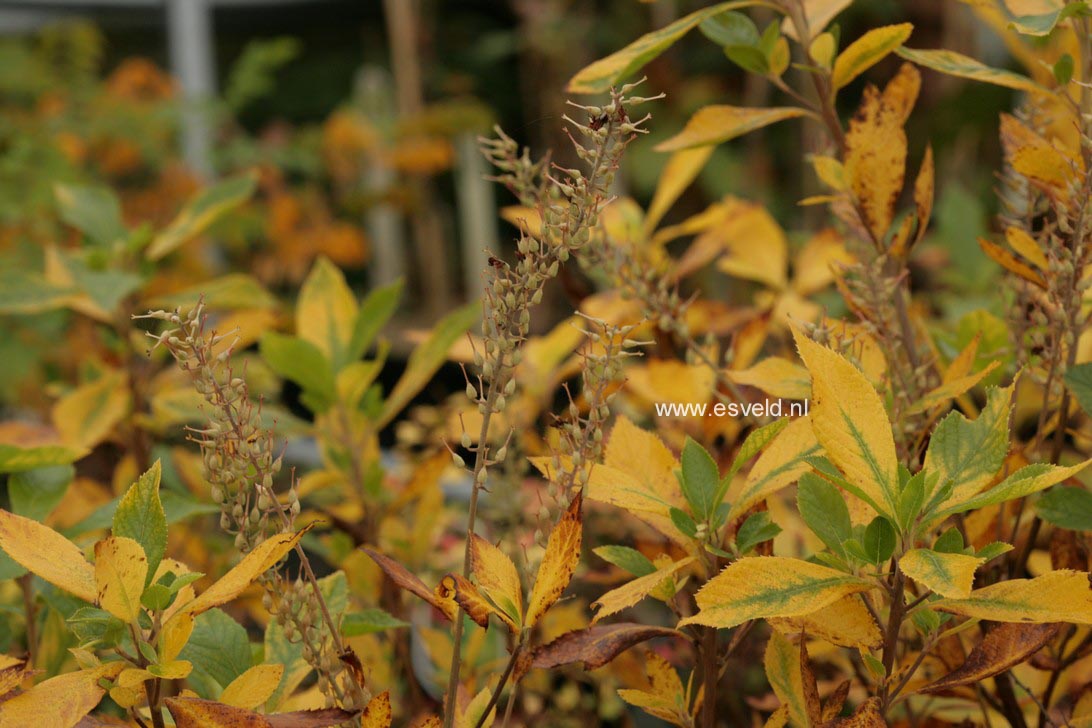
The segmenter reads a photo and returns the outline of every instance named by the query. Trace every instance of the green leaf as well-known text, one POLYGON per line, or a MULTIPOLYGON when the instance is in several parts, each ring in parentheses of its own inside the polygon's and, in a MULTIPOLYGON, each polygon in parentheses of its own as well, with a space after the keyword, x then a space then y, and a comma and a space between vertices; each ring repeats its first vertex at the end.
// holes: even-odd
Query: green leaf
POLYGON ((24 448, 18 446, 6 444, 0 444, 0 473, 12 473, 23 472, 44 467, 69 464, 80 458, 81 453, 68 447, 53 445, 24 448))
POLYGON ((380 331, 397 309, 404 287, 403 281, 399 280, 386 286, 376 289, 369 294, 361 304, 356 318, 346 356, 347 363, 354 363, 364 355, 380 331))
POLYGON ((714 497, 720 486, 720 476, 718 466, 710 454, 697 442, 688 436, 683 447, 680 460, 682 471, 681 483, 683 494, 696 518, 706 523, 711 519, 718 504, 714 501, 714 497))
POLYGON ((1036 509, 1041 519, 1061 528, 1082 532, 1092 531, 1092 492, 1078 486, 1059 486, 1048 491, 1037 502, 1036 509))
POLYGON ((157 583, 150 585, 146 588, 141 596, 141 604, 147 609, 154 611, 160 611, 166 608, 170 603, 174 595, 167 586, 157 583))
MULTIPOLYGON (((182 495, 169 490, 164 490, 159 493, 167 524, 183 521, 195 515, 205 515, 219 512, 219 507, 211 503, 200 501, 188 495, 182 495)), ((62 534, 70 538, 92 531, 110 527, 121 499, 119 498, 101 506, 81 522, 63 530, 62 534)))
POLYGON ((761 511, 750 515, 740 527, 736 537, 736 547, 740 554, 746 554, 760 544, 776 537, 782 530, 777 524, 772 522, 768 511, 761 511))
POLYGON ((262 335, 259 345, 261 356, 275 373, 298 384, 309 396, 309 403, 314 405, 316 414, 325 411, 336 399, 336 391, 330 362, 315 345, 298 337, 272 332, 268 332, 262 335))
POLYGON ((926 485, 926 471, 919 471, 904 484, 898 500, 897 511, 899 525, 902 531, 908 531, 921 511, 925 501, 926 485))
POLYGON ((1018 16, 1008 25, 1023 35, 1040 36, 1050 35, 1059 22, 1073 16, 1086 16, 1092 11, 1083 0, 1071 2, 1055 10, 1046 13, 1018 16))
POLYGON ((209 699, 217 698, 221 691, 237 677, 251 667, 252 661, 251 647, 245 629, 230 616, 216 607, 198 615, 189 640, 178 655, 178 659, 189 660, 193 665, 193 670, 186 680, 200 696, 209 699))
POLYGON ((697 525, 692 517, 687 513, 676 507, 671 507, 669 513, 671 519, 676 528, 685 535, 691 538, 695 538, 697 531, 697 525))
POLYGON ((8 492, 13 512, 37 521, 43 521, 49 515, 62 499, 75 475, 75 468, 69 464, 44 467, 12 474, 8 481, 8 492))
POLYGON ((765 75, 770 71, 766 55, 758 47, 744 46, 727 46, 722 49, 726 57, 735 64, 746 71, 760 75, 765 75))
POLYGON ((745 14, 734 11, 727 11, 701 21, 699 25, 700 32, 713 42, 721 46, 758 46, 760 39, 760 34, 754 22, 745 14))
POLYGON ((880 564, 891 558, 897 545, 897 532, 890 520, 883 516, 878 516, 869 523, 864 535, 863 548, 871 563, 880 564))
POLYGON ((837 487, 824 479, 812 473, 806 473, 800 478, 797 495, 797 504, 801 515, 807 525, 831 551, 844 557, 847 555, 843 544, 852 536, 852 526, 848 507, 842 494, 837 487))
POLYGON ((62 220, 83 233, 96 245, 106 247, 127 236, 128 232, 123 222, 120 204, 116 195, 109 188, 100 186, 84 186, 57 184, 53 189, 62 220))
POLYGON ((640 552, 632 548, 619 545, 608 545, 595 548, 593 552, 601 558, 637 577, 645 576, 657 570, 653 562, 640 552))
POLYGON ((148 260, 155 261, 164 257, 189 240, 201 234, 228 212, 241 205, 252 196, 256 188, 257 180, 253 173, 231 179, 225 180, 203 190, 190 199, 175 218, 151 243, 145 253, 148 260))
POLYGON ((141 545, 147 558, 147 571, 146 584, 150 583, 166 551, 167 541, 167 519, 160 497, 161 462, 157 460, 128 490, 119 502, 113 517, 112 535, 131 538, 141 545))
POLYGON ((1092 416, 1092 363, 1083 363, 1067 369, 1064 379, 1066 386, 1075 397, 1086 414, 1092 416))
POLYGON ((1073 57, 1068 53, 1064 53, 1054 65, 1052 71, 1056 81, 1063 86, 1069 83, 1073 76, 1075 68, 1073 57))
POLYGON ((101 269, 94 267, 78 255, 68 255, 61 253, 62 262, 72 276, 77 288, 89 296, 96 305, 108 312, 115 312, 123 300, 136 291, 144 284, 144 277, 136 273, 113 269, 101 269))
POLYGON ((29 314, 46 312, 65 307, 76 291, 75 287, 54 285, 48 281, 40 274, 22 270, 13 269, 0 270, 0 314, 29 314))
POLYGON ((126 633, 126 624, 104 610, 88 606, 76 609, 67 619, 67 623, 81 645, 93 643, 100 648, 107 649, 120 643, 126 633))
POLYGON ((988 544, 981 549, 977 551, 976 556, 984 560, 983 563, 987 562, 1013 550, 1013 545, 1003 542, 996 541, 988 544))
POLYGON ((387 397, 379 420, 376 424, 377 429, 381 429, 391 421, 429 381, 446 359, 448 352, 457 339, 463 336, 470 327, 479 320, 481 310, 479 302, 474 301, 447 315, 436 324, 427 340, 415 349, 408 360, 406 369, 387 397))
POLYGON ((963 553, 965 547, 962 535, 958 528, 953 526, 942 533, 936 540, 933 545, 932 549, 937 552, 944 553, 963 553))
POLYGON ((743 0, 735 2, 725 2, 696 11, 660 29, 646 34, 624 48, 605 58, 596 61, 578 72, 568 83, 567 90, 572 93, 588 94, 605 92, 628 77, 664 52, 680 38, 703 21, 729 10, 742 8, 758 4, 752 0, 743 0))
POLYGON ((350 637, 381 632, 411 626, 408 622, 398 619, 381 609, 373 608, 347 614, 343 617, 341 625, 341 632, 343 636, 350 637))

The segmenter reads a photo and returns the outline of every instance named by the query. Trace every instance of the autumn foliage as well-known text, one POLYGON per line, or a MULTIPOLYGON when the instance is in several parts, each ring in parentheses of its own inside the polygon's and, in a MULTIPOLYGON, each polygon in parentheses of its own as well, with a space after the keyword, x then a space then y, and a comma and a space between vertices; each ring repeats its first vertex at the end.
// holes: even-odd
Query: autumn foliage
POLYGON ((369 164, 416 182, 453 164, 449 109, 427 110, 392 133, 351 108, 338 111, 321 124, 322 183, 300 183, 273 164, 246 165, 205 186, 169 156, 171 130, 152 125, 145 141, 84 129, 69 114, 89 97, 117 102, 93 114, 132 113, 137 120, 175 95, 175 85, 148 62, 127 62, 85 96, 46 94, 12 114, 30 139, 33 113, 57 121, 49 139, 66 171, 3 238, 17 268, 0 273, 0 315, 36 358, 5 394, 13 415, 0 424, 0 602, 9 625, 0 631, 0 726, 386 726, 645 725, 829 728, 1092 725, 1092 498, 1086 485, 1092 453, 1092 340, 1089 336, 1092 236, 1092 10, 1086 2, 973 2, 967 16, 999 35, 1023 71, 1000 69, 955 51, 919 47, 911 22, 892 22, 846 38, 837 23, 851 0, 743 0, 700 7, 587 66, 568 81, 571 166, 536 157, 500 128, 479 143, 496 181, 515 201, 502 210, 512 245, 490 257, 472 301, 408 336, 393 325, 408 296, 403 280, 358 293, 353 271, 366 263, 371 243, 341 208, 369 164), (958 307, 937 303, 919 271, 937 269, 930 229, 944 189, 932 143, 907 133, 920 98, 945 75, 1013 91, 1013 105, 995 121, 1002 161, 995 175, 999 211, 993 231, 974 241, 1003 285, 958 307), (756 201, 730 195, 683 213, 685 195, 725 143, 771 126, 806 125, 812 149, 796 163, 814 191, 781 218, 756 201), (677 127, 656 129, 663 90, 637 77, 662 54, 713 42, 724 70, 768 86, 771 106, 704 105, 677 127), (664 163, 647 206, 616 192, 640 138, 653 131, 664 163), (226 269, 194 255, 223 243, 226 269), (776 418, 755 403, 807 404, 776 418), (747 405, 738 418, 714 415, 716 404, 747 405), (694 405, 687 417, 661 408, 665 402, 694 405), (78 170, 108 184, 73 182, 78 170), (542 321, 565 298, 560 321, 542 321))

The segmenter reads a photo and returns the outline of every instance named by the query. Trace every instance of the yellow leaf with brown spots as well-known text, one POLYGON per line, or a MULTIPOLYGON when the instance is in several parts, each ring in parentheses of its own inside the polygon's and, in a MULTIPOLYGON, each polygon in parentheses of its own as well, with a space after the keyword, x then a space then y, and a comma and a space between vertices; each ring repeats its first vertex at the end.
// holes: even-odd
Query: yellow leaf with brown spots
POLYGON ((916 99, 921 78, 913 65, 905 64, 881 94, 875 86, 866 87, 860 108, 850 123, 845 139, 846 149, 844 164, 850 188, 858 204, 863 222, 876 241, 883 240, 893 220, 895 204, 903 188, 907 150, 907 140, 903 125, 916 99))
POLYGON ((392 710, 389 691, 385 691, 371 698, 364 711, 362 717, 362 724, 361 728, 390 728, 392 721, 392 710))
POLYGON ((175 722, 176 728, 331 728, 359 716, 359 711, 352 712, 337 708, 320 710, 305 710, 265 715, 213 701, 190 697, 168 697, 164 702, 175 722))
POLYGON ((582 495, 578 493, 573 499, 565 513, 558 522, 550 534, 528 603, 525 625, 532 628, 542 616, 560 597, 568 585, 579 561, 582 536, 582 495))
POLYGON ((26 728, 30 726, 49 727, 74 726, 100 702, 106 691, 98 685, 101 678, 112 679, 125 667, 123 662, 111 662, 100 667, 63 674, 44 681, 0 704, 0 728, 26 728))
POLYGON ((97 591, 97 601, 100 607, 126 623, 134 622, 141 610, 141 598, 148 569, 147 558, 141 545, 133 539, 125 537, 110 537, 95 543, 95 575, 97 591))

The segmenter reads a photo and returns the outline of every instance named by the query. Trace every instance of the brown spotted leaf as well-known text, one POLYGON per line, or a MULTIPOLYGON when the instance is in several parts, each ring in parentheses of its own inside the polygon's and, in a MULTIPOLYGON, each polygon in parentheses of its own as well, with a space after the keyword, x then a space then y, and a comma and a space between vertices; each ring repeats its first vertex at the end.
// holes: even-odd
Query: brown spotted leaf
POLYGON ((396 560, 372 549, 365 547, 363 549, 372 559, 397 586, 417 596, 438 609, 450 620, 454 619, 458 611, 455 601, 442 599, 437 592, 441 589, 433 590, 396 560))
POLYGON ((816 678, 810 664, 810 659, 807 648, 806 636, 802 632, 800 642, 800 667, 805 708, 810 726, 816 724, 820 721, 822 711, 816 678))
POLYGON ((883 240, 894 217, 895 204, 903 188, 907 150, 907 140, 903 125, 916 99, 921 78, 913 66, 905 63, 882 93, 873 85, 866 87, 861 105, 847 132, 844 165, 850 188, 857 201, 864 223, 875 240, 883 240))
POLYGON ((560 597, 568 585, 579 560, 582 535, 582 496, 578 493, 573 499, 566 512, 555 526, 549 537, 543 558, 539 568, 529 600, 525 622, 526 627, 532 627, 560 597))
POLYGON ((362 723, 361 728, 390 728, 392 721, 392 710, 389 691, 386 691, 375 696, 370 700, 365 709, 362 716, 362 723))
POLYGON ((264 715, 251 711, 233 707, 214 701, 185 697, 172 697, 165 700, 166 707, 175 721, 176 728, 326 728, 338 725, 359 715, 359 711, 352 712, 339 709, 309 710, 269 715, 264 715))
POLYGON ((549 669, 576 662, 582 662, 585 669, 592 670, 607 664, 622 652, 639 643, 658 637, 683 637, 681 633, 674 629, 633 623, 597 624, 584 629, 569 632, 534 650, 532 665, 537 668, 549 669))
POLYGON ((870 698, 861 704, 851 716, 829 722, 822 728, 889 728, 883 716, 880 707, 880 702, 878 698, 870 698))
POLYGON ((1023 662, 1037 652, 1051 640, 1059 629, 1059 623, 1037 624, 1013 623, 1002 623, 991 629, 979 644, 973 648, 963 665, 945 676, 918 690, 924 693, 936 693, 975 683, 1001 673, 1023 662))
POLYGON ((835 719, 840 713, 843 707, 849 691, 851 684, 849 680, 845 680, 840 683, 823 704, 822 712, 820 718, 820 724, 826 723, 835 719))

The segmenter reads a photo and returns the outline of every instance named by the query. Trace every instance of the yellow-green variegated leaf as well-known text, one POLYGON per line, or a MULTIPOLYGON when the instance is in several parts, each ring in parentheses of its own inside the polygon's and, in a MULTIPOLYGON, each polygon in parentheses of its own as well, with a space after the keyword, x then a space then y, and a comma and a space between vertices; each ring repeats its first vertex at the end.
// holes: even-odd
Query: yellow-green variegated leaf
POLYGON ((689 556, 665 566, 654 572, 644 575, 608 592, 594 602, 592 606, 598 610, 592 622, 597 622, 604 617, 611 615, 635 604, 647 596, 669 579, 673 579, 677 573, 695 561, 695 557, 689 556))
POLYGON ((812 397, 809 417, 816 437, 828 457, 842 472, 848 481, 860 491, 856 493, 881 514, 894 517, 897 511, 898 497, 898 461, 891 427, 882 399, 861 371, 839 354, 793 330, 799 352, 812 377, 812 397))
POLYGON ((947 598, 967 598, 971 593, 975 571, 986 559, 963 554, 938 552, 928 549, 919 548, 908 551, 899 561, 899 566, 903 573, 919 584, 947 598))
POLYGON ((296 310, 296 332, 298 337, 312 344, 319 349, 336 371, 345 363, 344 358, 352 337, 358 310, 358 304, 341 271, 327 257, 321 256, 316 261, 301 288, 296 310))
POLYGON ((1064 622, 1079 624, 1092 624, 1092 589, 1088 573, 1069 570, 1051 571, 1034 579, 1017 579, 1001 582, 972 591, 965 599, 943 599, 929 604, 932 608, 973 618, 1001 622, 1016 622, 1039 623, 1064 622))
POLYGON ((708 18, 723 12, 758 4, 750 0, 741 0, 734 2, 725 2, 696 11, 660 29, 647 33, 622 49, 583 68, 569 82, 567 88, 568 92, 587 94, 604 92, 625 79, 665 51, 680 38, 708 18))
POLYGON ((946 74, 1033 93, 1051 93, 1026 76, 1005 70, 989 67, 974 59, 954 51, 942 50, 911 49, 902 47, 894 51, 900 56, 921 66, 946 74))
POLYGON ((1075 475, 1092 463, 1091 459, 1075 465, 1064 467, 1043 463, 1038 463, 1026 466, 1011 474, 1000 483, 972 497, 960 500, 953 498, 948 500, 942 510, 935 515, 939 519, 953 514, 977 509, 1030 495, 1062 482, 1075 475))
POLYGON ((676 151, 719 144, 782 120, 803 116, 810 113, 805 109, 793 107, 757 108, 738 107, 726 105, 710 105, 699 110, 694 114, 680 133, 661 143, 656 147, 656 151, 676 151))
POLYGON ((189 240, 202 233, 224 215, 247 201, 253 194, 257 185, 257 176, 253 174, 247 174, 220 182, 201 191, 192 198, 166 228, 156 236, 145 252, 147 258, 153 261, 161 259, 189 240))
POLYGON ((699 613, 680 622, 680 626, 687 624, 699 624, 721 628, 730 628, 752 619, 775 617, 795 617, 812 613, 850 594, 866 591, 874 587, 873 582, 822 565, 785 557, 746 557, 735 562, 705 584, 696 596, 699 613))
POLYGON ((730 522, 770 495, 796 481, 804 473, 812 468, 804 458, 819 456, 823 452, 816 440, 810 420, 804 416, 794 420, 773 439, 755 463, 739 491, 729 495, 732 505, 726 521, 730 522))
POLYGON ((788 712, 791 724, 797 726, 809 726, 807 715, 801 667, 800 648, 775 629, 771 633, 764 655, 764 667, 767 678, 782 707, 788 712))
POLYGON ((1003 464, 1009 445, 1008 423, 1013 386, 1005 388, 991 388, 987 390, 987 401, 975 421, 968 420, 962 413, 954 411, 946 416, 937 426, 931 436, 924 463, 925 470, 931 475, 937 476, 937 488, 950 480, 954 486, 950 499, 957 502, 975 495, 992 479, 1003 464))
POLYGON ((832 76, 832 81, 835 92, 845 86, 862 73, 877 63, 905 42, 913 30, 913 25, 909 23, 880 27, 870 30, 848 46, 835 60, 832 76))

